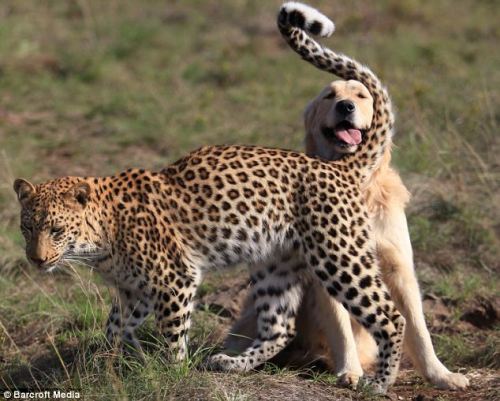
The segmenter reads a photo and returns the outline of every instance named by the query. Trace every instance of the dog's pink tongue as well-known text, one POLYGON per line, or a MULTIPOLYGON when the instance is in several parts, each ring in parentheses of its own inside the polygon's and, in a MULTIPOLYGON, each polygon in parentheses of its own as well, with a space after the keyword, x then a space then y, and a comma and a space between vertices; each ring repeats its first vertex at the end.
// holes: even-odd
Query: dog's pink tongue
POLYGON ((354 129, 350 129, 344 130, 340 130, 336 131, 336 136, 340 139, 348 144, 352 145, 356 145, 360 143, 362 139, 360 130, 354 129))

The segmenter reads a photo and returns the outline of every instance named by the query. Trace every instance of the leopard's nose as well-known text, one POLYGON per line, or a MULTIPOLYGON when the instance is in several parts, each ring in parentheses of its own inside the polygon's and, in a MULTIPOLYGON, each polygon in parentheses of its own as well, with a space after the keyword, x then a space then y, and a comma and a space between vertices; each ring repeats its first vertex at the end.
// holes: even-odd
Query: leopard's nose
POLYGON ((36 257, 30 257, 30 260, 35 264, 38 266, 40 266, 44 264, 47 260, 47 258, 42 258, 44 259, 34 256, 36 257))

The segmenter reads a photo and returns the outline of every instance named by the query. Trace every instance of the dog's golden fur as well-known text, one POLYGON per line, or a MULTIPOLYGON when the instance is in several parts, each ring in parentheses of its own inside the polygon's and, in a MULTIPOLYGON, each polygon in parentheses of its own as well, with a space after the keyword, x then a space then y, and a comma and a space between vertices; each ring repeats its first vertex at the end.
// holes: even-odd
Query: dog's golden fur
POLYGON ((331 130, 325 133, 325 128, 338 126, 338 124, 345 120, 345 116, 338 112, 336 107, 339 102, 346 101, 351 101, 355 106, 354 111, 348 118, 350 122, 355 127, 359 129, 367 129, 371 124, 373 116, 373 99, 367 88, 360 82, 353 80, 346 81, 342 80, 334 81, 323 89, 320 93, 307 107, 304 116, 306 131, 306 152, 310 152, 310 155, 318 156, 326 160, 336 160, 344 154, 357 152, 358 145, 351 145, 344 143, 335 138, 335 130, 331 130))
MULTIPOLYGON (((412 251, 405 214, 405 207, 409 200, 410 195, 397 172, 391 167, 391 147, 388 146, 380 163, 364 185, 365 194, 372 216, 372 223, 376 233, 378 254, 384 280, 396 305, 406 319, 405 348, 419 372, 437 387, 451 389, 463 389, 469 384, 464 375, 450 372, 439 360, 435 354, 424 318, 418 285, 414 271, 412 251)), ((350 322, 349 315, 341 305, 332 301, 321 288, 310 286, 306 290, 297 318, 297 337, 289 348, 278 355, 278 361, 300 366, 322 358, 332 370, 343 377, 348 383, 353 382, 372 364, 376 356, 376 345, 371 336, 355 321, 350 322), (326 314, 334 316, 335 324, 331 325, 332 319, 325 319, 326 314)), ((330 160, 339 159, 345 153, 351 153, 357 149, 326 135, 323 127, 335 125, 331 120, 335 118, 335 106, 338 101, 350 99, 362 113, 371 119, 366 100, 356 95, 366 89, 361 83, 353 81, 335 81, 326 87, 307 107, 304 116, 306 133, 305 142, 307 154, 330 160)), ((231 334, 226 341, 226 348, 240 350, 257 335, 256 322, 252 298, 247 298, 241 317, 232 328, 231 334)))

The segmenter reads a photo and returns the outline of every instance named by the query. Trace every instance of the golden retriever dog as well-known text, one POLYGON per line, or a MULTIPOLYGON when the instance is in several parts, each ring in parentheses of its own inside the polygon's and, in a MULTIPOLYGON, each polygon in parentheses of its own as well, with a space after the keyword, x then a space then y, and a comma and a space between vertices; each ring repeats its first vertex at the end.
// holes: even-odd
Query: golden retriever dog
MULTIPOLYGON (((434 351, 430 335, 425 322, 419 288, 414 270, 412 251, 405 211, 410 196, 399 175, 391 166, 391 146, 385 152, 382 162, 364 186, 364 191, 370 210, 377 241, 377 250, 384 280, 397 307, 406 319, 405 349, 418 371, 429 381, 440 388, 455 390, 466 388, 469 380, 462 374, 450 372, 439 360, 434 351)), ((281 352, 278 357, 279 363, 286 362, 297 366, 322 358, 333 371, 339 375, 344 384, 355 385, 364 372, 375 360, 377 348, 373 339, 364 328, 350 318, 343 306, 330 298, 323 289, 310 283, 306 290, 297 317, 297 337, 288 349, 281 352)), ((366 120, 371 121, 373 109, 367 88, 359 82, 339 80, 331 83, 307 106, 304 116, 306 136, 305 135, 306 154, 329 160, 340 159, 344 154, 355 152, 362 139, 359 130, 351 128, 363 125, 366 120), (349 119, 345 118, 346 108, 356 110, 349 119)), ((246 301, 240 318, 233 326, 225 344, 226 348, 237 351, 244 349, 257 334, 256 317, 252 300, 250 296, 246 301)))

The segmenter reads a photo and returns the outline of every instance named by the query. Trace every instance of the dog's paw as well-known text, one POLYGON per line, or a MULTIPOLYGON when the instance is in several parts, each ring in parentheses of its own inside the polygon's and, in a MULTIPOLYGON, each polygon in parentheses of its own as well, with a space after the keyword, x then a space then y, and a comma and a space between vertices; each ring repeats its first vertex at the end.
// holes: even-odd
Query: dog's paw
POLYGON ((353 372, 346 372, 341 374, 340 375, 339 373, 337 382, 339 386, 346 387, 352 389, 356 389, 358 385, 361 375, 358 374, 353 372))
POLYGON ((452 390, 456 391, 466 389, 469 385, 469 379, 464 375, 460 373, 454 373, 448 372, 445 374, 434 377, 429 377, 429 381, 431 381, 434 385, 440 389, 452 390))

